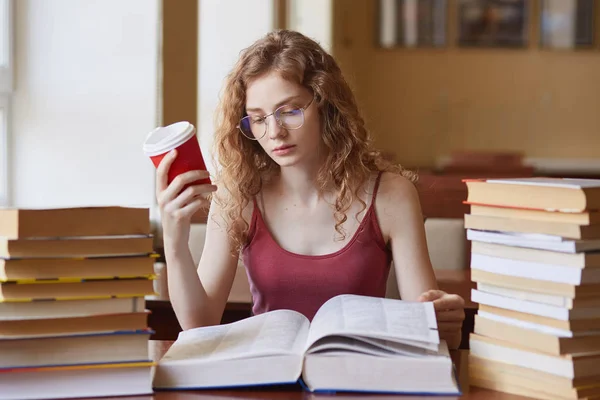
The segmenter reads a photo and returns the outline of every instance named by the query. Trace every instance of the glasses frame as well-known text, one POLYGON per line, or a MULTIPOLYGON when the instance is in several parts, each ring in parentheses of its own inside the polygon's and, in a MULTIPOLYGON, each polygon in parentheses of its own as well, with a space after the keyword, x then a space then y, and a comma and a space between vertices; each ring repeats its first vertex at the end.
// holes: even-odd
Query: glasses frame
POLYGON ((282 128, 289 130, 295 130, 300 128, 304 125, 305 121, 305 112, 310 106, 314 100, 314 95, 313 97, 306 106, 298 108, 302 113, 302 123, 298 127, 294 128, 288 128, 284 127, 282 122, 278 119, 276 115, 278 111, 285 107, 290 107, 289 103, 280 106, 271 113, 265 115, 261 117, 265 122, 265 126, 263 134, 259 137, 249 138, 243 131, 241 127, 243 119, 250 117, 247 115, 240 119, 240 123, 236 126, 240 131, 244 137, 250 140, 259 140, 265 137, 265 136, 268 131, 268 125, 269 117, 273 116, 277 124, 282 128))

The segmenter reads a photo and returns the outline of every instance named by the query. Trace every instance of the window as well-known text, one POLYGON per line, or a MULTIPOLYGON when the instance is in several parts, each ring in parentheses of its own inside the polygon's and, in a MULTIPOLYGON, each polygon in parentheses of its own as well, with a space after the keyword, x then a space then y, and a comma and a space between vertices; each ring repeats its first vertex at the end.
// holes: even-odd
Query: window
MULTIPOLYGON (((243 4, 226 1, 201 0, 199 4, 199 61, 198 68, 199 72, 198 111, 199 139, 203 154, 208 154, 214 142, 214 121, 213 116, 219 101, 219 94, 222 88, 223 80, 239 57, 239 52, 273 29, 274 17, 274 2, 270 0, 257 0, 250 2, 252 7, 231 7, 230 3, 243 4)), ((213 174, 218 166, 211 163, 209 157, 204 158, 208 162, 207 169, 213 174)))
POLYGON ((11 94, 13 90, 13 32, 14 28, 13 9, 14 4, 12 0, 0 0, 0 206, 5 206, 9 205, 9 154, 8 150, 9 142, 9 137, 8 132, 10 125, 10 106, 11 94))

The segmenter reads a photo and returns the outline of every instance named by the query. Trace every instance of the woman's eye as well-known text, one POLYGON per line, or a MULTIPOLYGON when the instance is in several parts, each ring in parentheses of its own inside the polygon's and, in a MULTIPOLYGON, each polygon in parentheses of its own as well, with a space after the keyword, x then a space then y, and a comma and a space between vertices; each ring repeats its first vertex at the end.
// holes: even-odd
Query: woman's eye
POLYGON ((288 110, 283 110, 281 113, 282 116, 293 116, 298 114, 299 110, 297 109, 292 109, 288 110))
POLYGON ((252 123, 255 124, 260 124, 264 122, 264 118, 256 117, 252 119, 252 123))

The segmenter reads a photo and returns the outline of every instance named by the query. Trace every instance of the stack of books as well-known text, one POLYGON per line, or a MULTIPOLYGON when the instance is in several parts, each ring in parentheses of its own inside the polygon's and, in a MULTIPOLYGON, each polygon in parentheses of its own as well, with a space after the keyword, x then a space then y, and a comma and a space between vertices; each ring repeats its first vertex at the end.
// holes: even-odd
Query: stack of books
POLYGON ((114 207, 89 207, 83 208, 31 210, 19 209, 0 209, 0 400, 17 399, 87 397, 126 395, 151 393, 151 363, 148 354, 148 342, 151 332, 148 327, 144 296, 153 294, 153 239, 150 233, 149 209, 114 207))
POLYGON ((472 292, 472 300, 480 305, 470 343, 469 376, 472 385, 540 399, 576 399, 600 396, 600 211, 600 180, 545 178, 524 178, 520 179, 495 179, 467 181, 470 214, 465 215, 466 236, 471 242, 471 278, 478 285, 472 292))

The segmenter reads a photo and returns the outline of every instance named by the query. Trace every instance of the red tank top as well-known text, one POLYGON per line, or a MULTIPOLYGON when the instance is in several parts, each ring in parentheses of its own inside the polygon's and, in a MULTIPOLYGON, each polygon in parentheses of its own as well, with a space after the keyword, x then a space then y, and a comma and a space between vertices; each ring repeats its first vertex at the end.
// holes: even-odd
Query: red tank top
POLYGON ((277 309, 291 309, 301 313, 311 320, 320 306, 333 297, 340 294, 355 294, 384 298, 391 260, 391 252, 384 241, 375 210, 375 200, 381 176, 380 172, 374 186, 372 200, 355 234, 343 248, 331 254, 312 256, 292 253, 282 248, 272 237, 255 202, 249 230, 248 241, 242 253, 253 299, 253 314, 258 314, 277 309))

